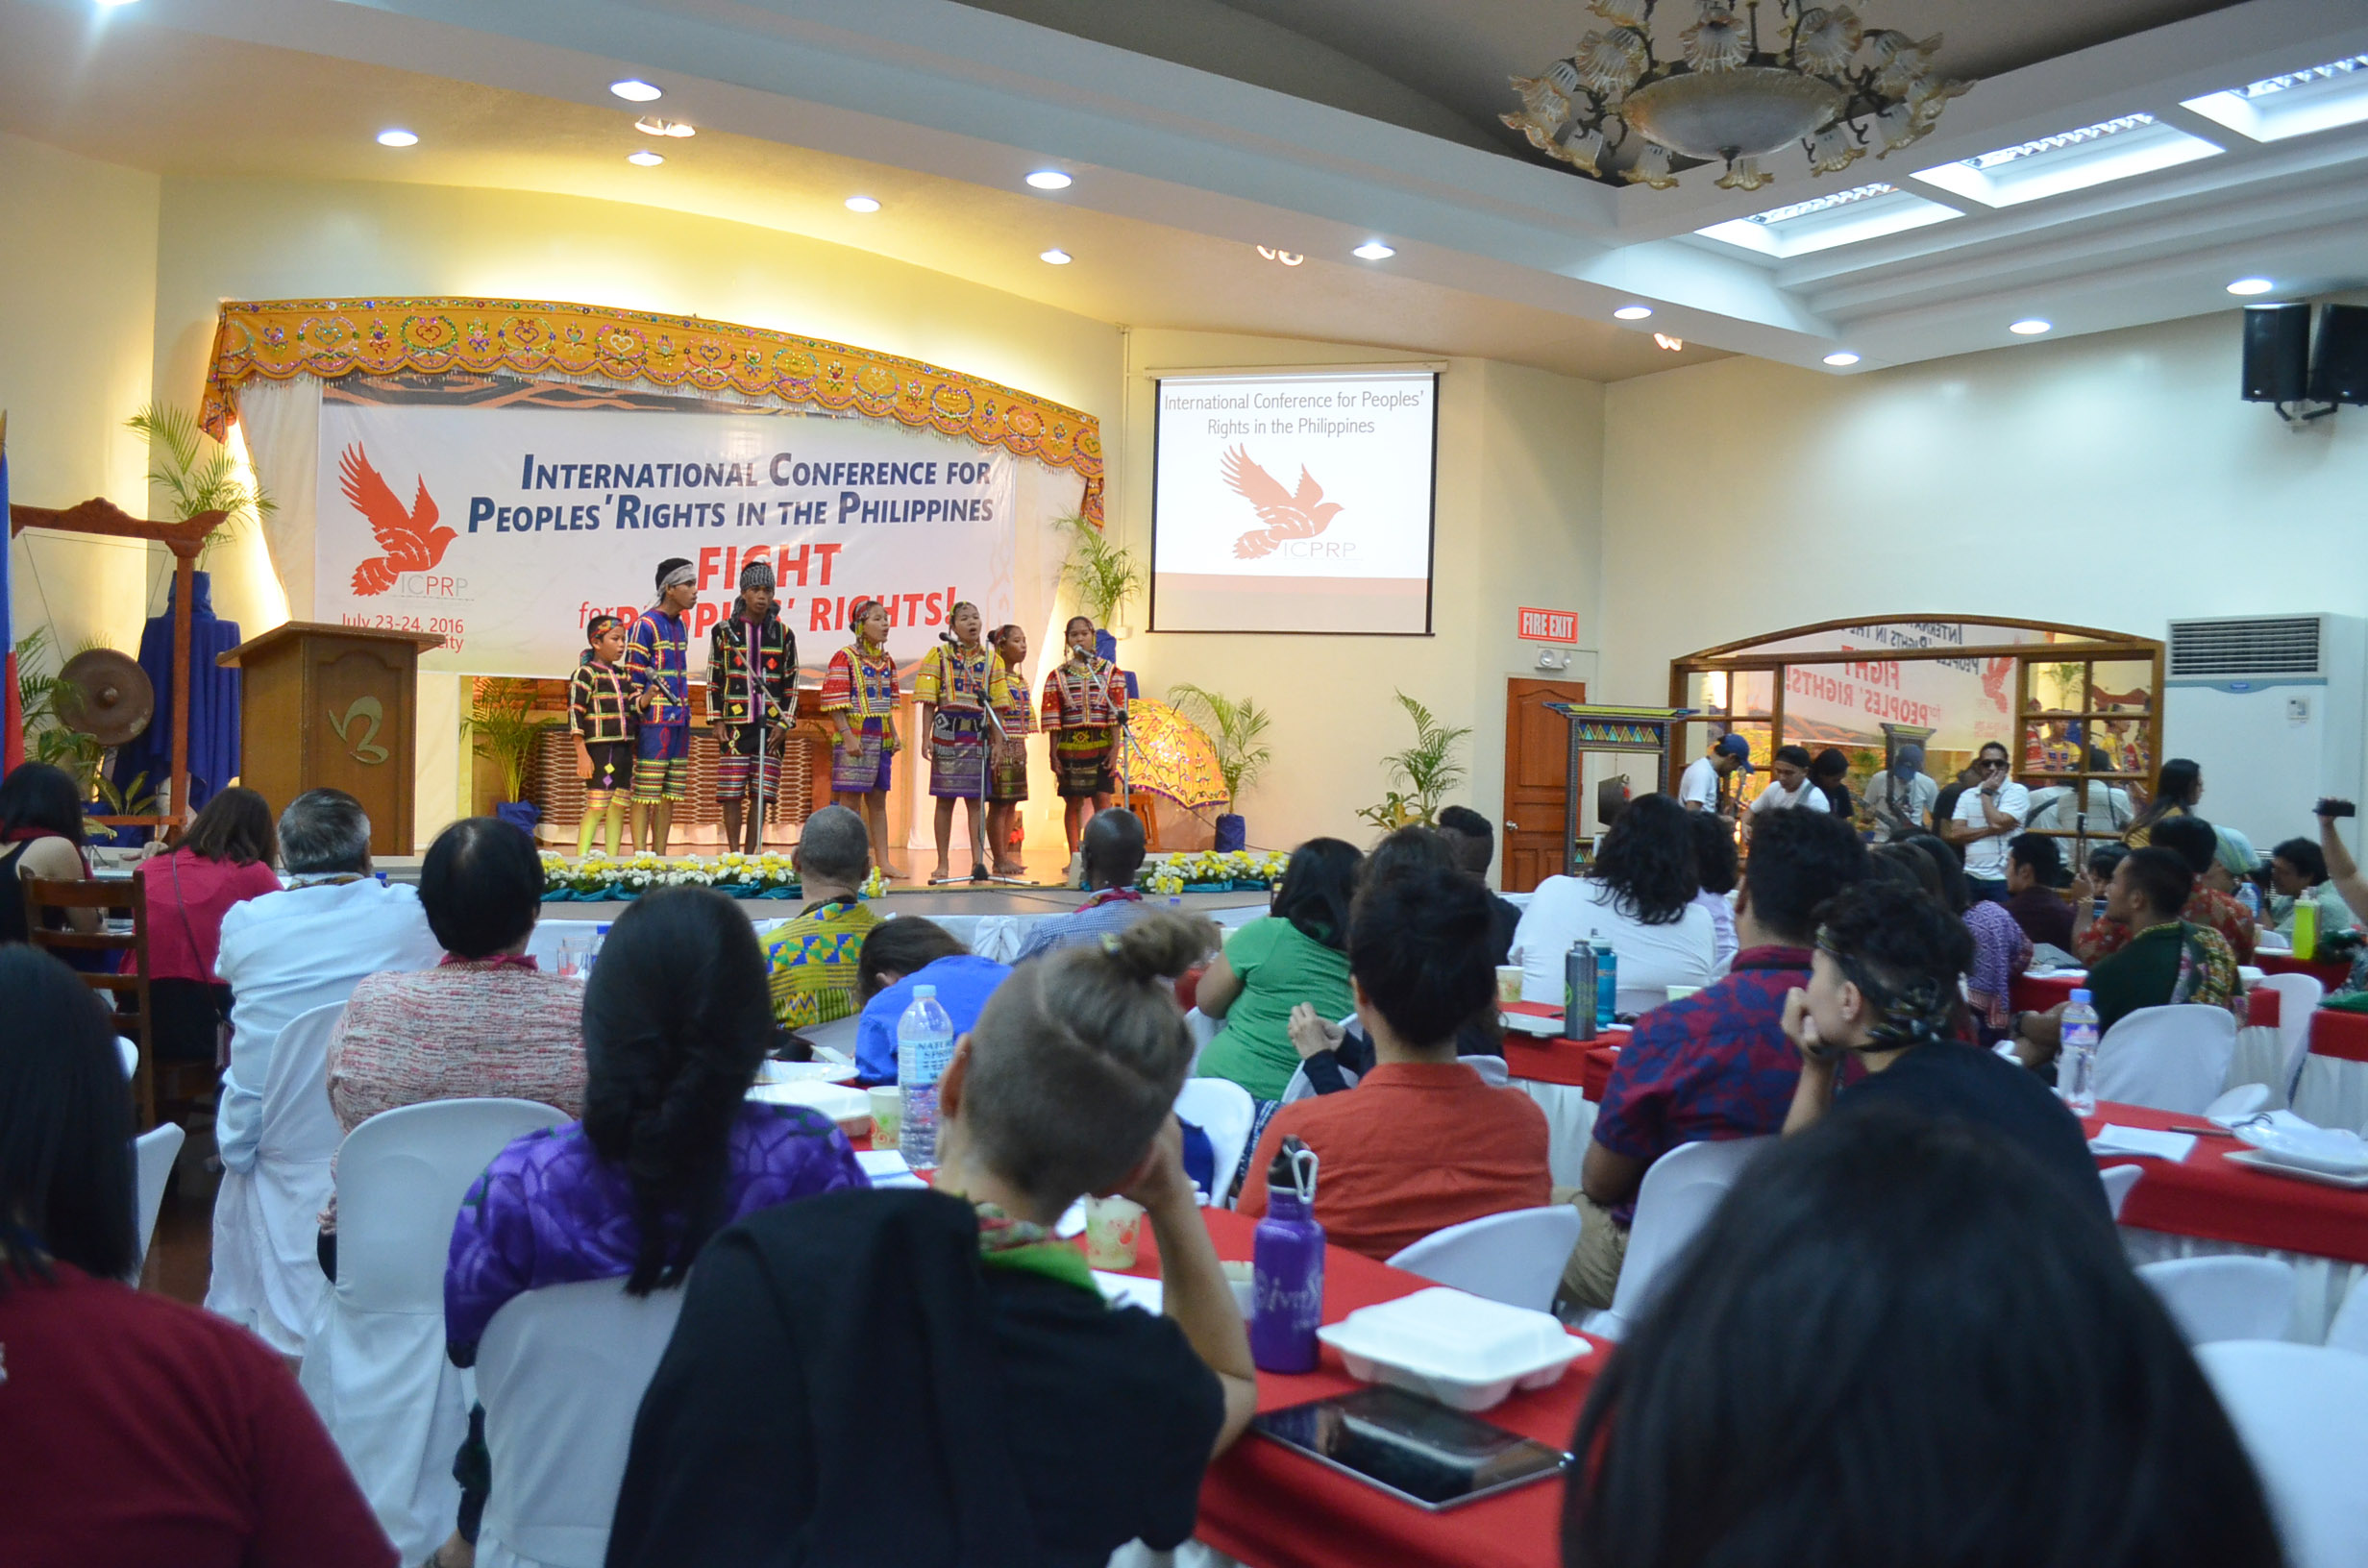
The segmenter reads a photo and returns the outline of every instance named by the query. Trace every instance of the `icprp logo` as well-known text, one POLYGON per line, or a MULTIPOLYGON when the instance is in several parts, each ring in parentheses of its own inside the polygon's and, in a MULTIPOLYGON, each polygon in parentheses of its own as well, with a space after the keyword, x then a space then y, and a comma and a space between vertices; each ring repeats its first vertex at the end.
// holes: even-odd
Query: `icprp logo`
POLYGON ((1323 490, 1303 465, 1295 493, 1288 491, 1239 447, 1227 451, 1221 462, 1221 472, 1228 486, 1250 502, 1265 526, 1243 533, 1232 547, 1237 559, 1264 557, 1290 541, 1312 539, 1325 531, 1334 517, 1345 509, 1342 504, 1322 501, 1323 490))
POLYGON ((425 572, 437 566, 456 531, 435 526, 440 514, 421 477, 411 507, 407 512, 382 476, 369 462, 359 443, 345 450, 339 466, 342 494, 370 525, 382 555, 361 562, 354 571, 351 587, 358 597, 372 597, 385 593, 404 574, 425 572))

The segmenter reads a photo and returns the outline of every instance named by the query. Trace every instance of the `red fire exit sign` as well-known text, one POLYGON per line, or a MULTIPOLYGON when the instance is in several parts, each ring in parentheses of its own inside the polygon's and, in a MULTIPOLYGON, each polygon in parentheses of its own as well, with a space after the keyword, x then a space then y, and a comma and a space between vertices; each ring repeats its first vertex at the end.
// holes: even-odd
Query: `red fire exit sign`
POLYGON ((1577 612, 1521 606, 1517 611, 1517 638, 1522 641, 1576 645, 1577 612))

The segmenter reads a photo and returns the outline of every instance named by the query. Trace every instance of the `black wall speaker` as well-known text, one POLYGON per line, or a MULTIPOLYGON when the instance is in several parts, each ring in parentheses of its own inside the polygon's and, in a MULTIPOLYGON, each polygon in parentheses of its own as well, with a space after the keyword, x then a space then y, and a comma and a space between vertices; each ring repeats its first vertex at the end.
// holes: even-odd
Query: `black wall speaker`
POLYGON ((2244 313, 2242 380, 2244 401, 2274 403, 2301 402, 2307 394, 2310 306, 2302 303, 2245 306, 2244 313))
POLYGON ((2328 404, 2368 404, 2368 307, 2330 304, 2320 307, 2308 389, 2310 400, 2328 404))

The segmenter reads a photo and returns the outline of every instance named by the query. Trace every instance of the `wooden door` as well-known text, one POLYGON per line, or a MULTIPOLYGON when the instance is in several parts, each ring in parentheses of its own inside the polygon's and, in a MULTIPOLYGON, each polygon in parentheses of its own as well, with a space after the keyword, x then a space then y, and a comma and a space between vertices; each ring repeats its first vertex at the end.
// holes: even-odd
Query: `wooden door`
POLYGON ((1500 882, 1506 892, 1525 892, 1565 869, 1565 831, 1567 797, 1568 723, 1545 705, 1550 702, 1585 702, 1586 687, 1579 682, 1513 678, 1508 681, 1500 882))

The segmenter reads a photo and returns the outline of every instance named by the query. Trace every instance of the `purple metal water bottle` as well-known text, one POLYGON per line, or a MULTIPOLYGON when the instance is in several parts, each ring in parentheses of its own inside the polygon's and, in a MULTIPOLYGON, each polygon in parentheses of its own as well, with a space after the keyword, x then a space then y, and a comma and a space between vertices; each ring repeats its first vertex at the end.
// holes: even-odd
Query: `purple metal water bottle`
POLYGON ((1253 1255, 1254 1311, 1248 1333, 1254 1364, 1263 1371, 1300 1374, 1315 1369, 1320 1350, 1316 1333, 1322 1320, 1325 1234, 1312 1214, 1319 1157, 1295 1137, 1284 1139, 1268 1175, 1269 1212, 1255 1228, 1253 1255))

